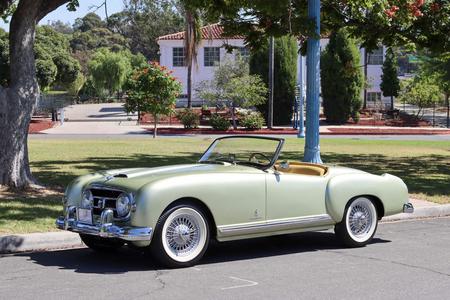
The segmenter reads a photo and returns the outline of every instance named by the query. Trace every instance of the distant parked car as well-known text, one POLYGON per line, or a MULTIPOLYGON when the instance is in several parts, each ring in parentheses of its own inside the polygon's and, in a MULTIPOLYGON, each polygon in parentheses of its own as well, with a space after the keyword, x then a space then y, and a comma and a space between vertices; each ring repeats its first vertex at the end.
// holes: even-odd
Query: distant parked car
POLYGON ((360 247, 370 242, 376 231, 378 220, 385 216, 403 212, 413 212, 413 207, 408 201, 407 187, 400 178, 387 174, 379 176, 353 169, 298 162, 277 161, 285 141, 281 138, 232 136, 215 139, 197 163, 193 164, 146 168, 113 170, 86 175, 76 179, 67 187, 64 199, 64 215, 57 219, 56 224, 61 229, 78 232, 86 245, 95 250, 110 250, 127 244, 148 249, 157 260, 170 267, 181 267, 190 266, 198 262, 206 251, 211 238, 223 241, 309 231, 326 230, 334 227, 336 235, 348 247, 360 247))

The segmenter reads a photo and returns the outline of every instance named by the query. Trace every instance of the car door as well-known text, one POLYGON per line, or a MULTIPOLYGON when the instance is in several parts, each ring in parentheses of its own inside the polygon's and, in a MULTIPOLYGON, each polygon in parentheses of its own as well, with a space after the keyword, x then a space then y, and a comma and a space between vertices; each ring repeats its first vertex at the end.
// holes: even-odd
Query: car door
POLYGON ((328 179, 327 176, 300 175, 298 174, 280 173, 270 169, 266 175, 266 216, 267 222, 281 219, 292 218, 304 218, 318 216, 326 215, 325 198, 325 192, 328 179))

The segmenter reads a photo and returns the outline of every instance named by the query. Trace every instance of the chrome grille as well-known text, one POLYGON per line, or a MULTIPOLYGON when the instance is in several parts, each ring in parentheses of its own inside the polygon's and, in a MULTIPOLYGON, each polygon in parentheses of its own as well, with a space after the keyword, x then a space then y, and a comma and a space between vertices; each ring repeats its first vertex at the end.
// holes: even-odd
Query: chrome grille
POLYGON ((110 189, 104 189, 95 187, 97 188, 91 188, 90 190, 93 196, 93 216, 95 221, 99 220, 101 214, 104 209, 112 209, 114 213, 114 218, 118 218, 116 210, 116 203, 117 199, 122 192, 122 191, 110 189))

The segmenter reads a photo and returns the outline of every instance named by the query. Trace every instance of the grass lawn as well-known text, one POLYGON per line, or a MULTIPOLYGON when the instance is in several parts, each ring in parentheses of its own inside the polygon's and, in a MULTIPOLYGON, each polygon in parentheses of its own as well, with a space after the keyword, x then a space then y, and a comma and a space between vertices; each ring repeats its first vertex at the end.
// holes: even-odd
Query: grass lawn
MULTIPOLYGON (((132 167, 150 167, 171 164, 195 162, 211 142, 211 138, 194 138, 124 139, 116 139, 62 140, 58 139, 34 140, 29 141, 30 160, 33 173, 41 183, 59 191, 76 176, 99 170, 132 167)), ((344 139, 322 139, 321 144, 322 159, 326 164, 343 165, 360 169, 376 174, 390 173, 401 177, 408 186, 412 197, 442 203, 450 203, 450 142, 416 141, 379 141, 344 139)), ((0 234, 47 231, 54 229, 54 220, 61 212, 60 192, 47 192, 31 193, 20 195, 0 191, 0 234)), ((304 139, 289 138, 286 142, 281 159, 300 160, 303 154, 304 139)))

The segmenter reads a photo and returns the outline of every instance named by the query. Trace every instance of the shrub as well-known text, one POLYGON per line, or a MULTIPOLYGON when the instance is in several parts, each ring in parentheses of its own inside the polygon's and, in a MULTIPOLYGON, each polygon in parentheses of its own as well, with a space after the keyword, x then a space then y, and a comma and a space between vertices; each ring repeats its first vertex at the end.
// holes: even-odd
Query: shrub
POLYGON ((176 115, 177 117, 184 126, 185 130, 186 129, 198 128, 199 124, 199 116, 191 109, 186 108, 185 110, 179 111, 176 115))
POLYGON ((264 118, 261 113, 257 112, 252 112, 245 115, 244 116, 241 121, 242 126, 243 126, 247 129, 252 130, 256 130, 260 129, 265 125, 265 121, 264 118))
POLYGON ((231 125, 229 121, 225 118, 217 114, 213 114, 210 119, 210 124, 213 129, 221 131, 225 131, 228 130, 231 125))
POLYGON ((359 51, 355 40, 351 38, 347 32, 341 29, 331 35, 329 43, 321 54, 321 61, 320 65, 321 77, 321 86, 323 102, 323 107, 327 122, 341 124, 345 123, 351 116, 355 116, 361 107, 361 93, 364 80, 360 65, 359 51))

